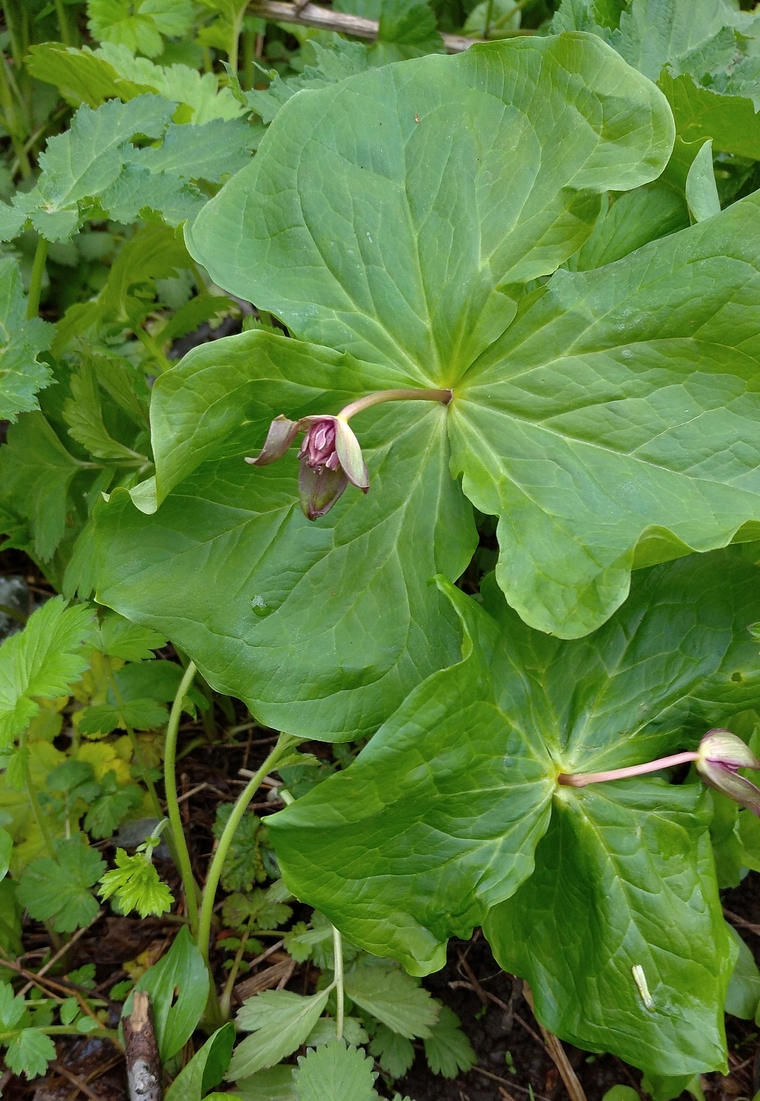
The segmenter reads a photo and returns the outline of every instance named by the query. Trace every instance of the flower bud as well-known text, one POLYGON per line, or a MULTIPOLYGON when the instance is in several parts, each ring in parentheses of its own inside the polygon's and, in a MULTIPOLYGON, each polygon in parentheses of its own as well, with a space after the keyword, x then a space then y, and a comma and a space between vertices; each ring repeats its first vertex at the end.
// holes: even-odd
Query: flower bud
POLYGON ((739 768, 760 769, 760 762, 742 739, 729 731, 721 729, 714 729, 707 732, 701 740, 695 765, 705 783, 747 808, 760 817, 760 788, 737 773, 739 768))

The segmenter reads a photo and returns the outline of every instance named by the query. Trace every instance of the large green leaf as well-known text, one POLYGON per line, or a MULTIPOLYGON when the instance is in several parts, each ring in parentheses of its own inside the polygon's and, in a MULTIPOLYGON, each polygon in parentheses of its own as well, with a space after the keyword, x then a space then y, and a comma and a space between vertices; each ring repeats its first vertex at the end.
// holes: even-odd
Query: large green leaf
POLYGON ((189 236, 189 247, 220 285, 278 315, 296 335, 392 367, 406 383, 448 385, 504 330, 514 314, 514 302, 498 288, 551 273, 581 245, 593 226, 605 189, 626 190, 655 178, 663 168, 672 144, 673 123, 661 94, 594 37, 568 35, 477 46, 456 57, 429 56, 404 64, 386 66, 287 102, 262 142, 259 156, 208 205, 189 236))
POLYGON ((419 975, 442 965, 444 941, 485 920, 502 965, 530 979, 541 1019, 553 1032, 582 1046, 613 1052, 653 1073, 670 1075, 721 1067, 725 1060, 719 1021, 734 953, 724 934, 707 831, 710 805, 697 783, 678 788, 656 777, 577 790, 556 785, 557 774, 596 771, 635 764, 696 745, 705 730, 760 702, 760 671, 750 627, 760 614, 757 570, 736 547, 701 556, 691 556, 638 573, 629 599, 600 630, 580 640, 562 641, 527 627, 507 605, 494 582, 483 586, 489 615, 456 590, 448 588, 468 626, 464 659, 421 683, 352 764, 267 821, 286 883, 298 897, 322 910, 352 941, 377 954, 395 957, 419 975), (642 966, 655 1010, 637 995, 633 966, 642 966))
POLYGON ((611 1052, 648 1072, 672 1076, 726 1068, 723 1006, 737 951, 723 917, 713 870, 709 833, 710 798, 695 785, 672 787, 658 780, 636 780, 561 793, 555 800, 552 823, 536 854, 536 872, 517 894, 492 910, 484 929, 501 966, 530 980, 538 1016, 547 1028, 582 1048, 611 1052))
POLYGON ((123 490, 98 515, 99 542, 104 551, 98 597, 132 619, 169 634, 193 658, 216 689, 241 697, 265 723, 310 736, 344 739, 372 732, 423 677, 456 659, 460 634, 447 604, 426 582, 437 572, 454 579, 464 571, 476 542, 471 509, 449 476, 444 407, 425 404, 423 418, 407 404, 400 416, 382 407, 374 412, 374 424, 363 437, 375 484, 368 498, 347 494, 320 526, 305 521, 296 501, 296 463, 291 459, 254 473, 239 458, 249 440, 263 437, 273 408, 317 412, 333 392, 346 393, 361 367, 350 358, 256 331, 196 351, 156 383, 153 411, 160 495, 176 486, 154 517, 140 514, 123 490), (169 443, 180 431, 188 437, 173 450, 169 443))
MULTIPOLYGON (((241 457, 261 444, 270 418, 333 411, 355 396, 385 387, 455 382, 514 319, 520 283, 549 273, 576 251, 593 229, 605 188, 630 189, 658 175, 673 143, 671 117, 661 94, 593 36, 567 36, 482 46, 456 58, 430 57, 365 73, 289 101, 277 115, 253 164, 235 177, 207 207, 188 240, 218 283, 280 315, 296 335, 314 345, 254 332, 197 351, 156 383, 151 410, 160 510, 151 520, 139 516, 125 495, 115 493, 100 517, 101 600, 170 635, 192 655, 215 686, 245 699, 263 721, 319 737, 348 737, 374 729, 424 676, 455 660, 459 632, 426 582, 436 572, 454 580, 465 568, 474 544, 470 506, 449 473, 448 413, 441 405, 399 404, 363 413, 359 430, 369 458, 373 489, 365 500, 350 490, 330 515, 312 527, 294 513, 294 466, 247 471, 241 457)), ((153 508, 148 484, 136 498, 146 513, 153 508)))
POLYGON ((626 596, 631 568, 726 544, 744 525, 760 519, 760 454, 752 444, 760 414, 760 399, 754 385, 760 359, 760 237, 757 232, 760 193, 697 225, 647 246, 614 265, 584 273, 558 272, 546 287, 525 298, 516 321, 475 364, 457 389, 449 410, 454 472, 464 474, 463 490, 481 511, 500 516, 499 539, 504 552, 496 575, 510 602, 533 627, 574 638, 597 627, 626 596))

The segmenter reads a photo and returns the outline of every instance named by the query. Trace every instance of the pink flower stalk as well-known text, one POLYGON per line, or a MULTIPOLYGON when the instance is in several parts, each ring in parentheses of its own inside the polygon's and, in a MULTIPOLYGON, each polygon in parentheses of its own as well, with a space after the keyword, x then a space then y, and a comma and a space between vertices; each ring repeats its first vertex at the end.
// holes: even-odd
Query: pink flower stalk
POLYGON ((698 751, 686 751, 634 766, 595 773, 560 774, 557 779, 561 786, 583 787, 590 784, 627 778, 652 772, 684 763, 693 762, 703 781, 760 817, 760 788, 737 773, 740 768, 760 770, 760 762, 740 737, 726 730, 713 728, 702 737, 698 751))
POLYGON ((272 421, 262 450, 256 458, 245 457, 247 463, 257 466, 269 465, 285 455, 301 430, 306 433, 298 454, 300 462, 298 482, 301 508, 308 519, 313 520, 326 514, 340 497, 350 483, 366 494, 369 489, 369 477, 358 439, 347 423, 351 416, 381 402, 393 400, 433 400, 447 404, 453 393, 449 390, 393 390, 371 394, 348 405, 337 415, 310 415, 293 422, 282 414, 272 421))

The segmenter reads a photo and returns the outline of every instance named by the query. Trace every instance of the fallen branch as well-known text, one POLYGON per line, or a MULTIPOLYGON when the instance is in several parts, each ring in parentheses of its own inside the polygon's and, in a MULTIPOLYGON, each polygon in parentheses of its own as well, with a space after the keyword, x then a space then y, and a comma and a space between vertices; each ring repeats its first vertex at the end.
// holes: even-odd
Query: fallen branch
MULTIPOLYGON (((302 5, 275 0, 253 0, 249 8, 250 13, 274 22, 294 23, 324 30, 334 31, 374 41, 378 36, 379 25, 377 21, 324 8, 312 3, 302 5)), ((464 51, 476 42, 482 40, 458 35, 442 34, 443 43, 448 53, 456 53, 464 51)))
POLYGON ((155 1034, 148 992, 136 990, 133 996, 133 1011, 123 1022, 130 1101, 162 1101, 163 1093, 161 1064, 155 1034))

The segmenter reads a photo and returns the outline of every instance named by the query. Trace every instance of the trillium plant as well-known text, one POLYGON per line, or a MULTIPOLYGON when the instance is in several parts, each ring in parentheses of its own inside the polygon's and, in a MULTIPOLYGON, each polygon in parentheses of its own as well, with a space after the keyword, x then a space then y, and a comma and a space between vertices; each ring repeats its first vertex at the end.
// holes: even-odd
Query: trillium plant
POLYGON ((756 788, 737 771, 759 765, 744 740, 721 729, 760 706, 760 662, 750 628, 760 617, 755 545, 760 521, 758 361, 760 357, 760 198, 752 194, 697 221, 683 197, 681 231, 663 236, 650 196, 674 196, 674 117, 662 91, 596 36, 570 30, 384 66, 288 100, 273 120, 254 160, 231 179, 186 228, 187 247, 218 285, 277 318, 281 328, 258 328, 196 349, 156 380, 150 405, 156 480, 116 491, 96 511, 100 602, 173 638, 215 688, 242 698, 260 721, 298 737, 340 741, 371 737, 355 762, 268 820, 286 884, 358 945, 421 976, 444 965, 446 940, 482 925, 500 965, 530 981, 538 1017, 549 1030, 589 1050, 613 1052, 678 1090, 698 1072, 726 1067, 723 1013, 738 946, 721 913, 709 834, 714 801, 730 797, 734 822, 758 809, 756 788), (495 524, 499 557, 474 596, 452 584, 466 572, 485 521, 495 524), (640 248, 616 244, 615 207, 628 201, 640 248))
MULTIPOLYGON (((397 986, 443 968, 449 940, 482 929, 500 966, 528 983, 539 1022, 587 1052, 609 1052, 644 1070, 655 1101, 673 1098, 703 1072, 728 1070, 724 1012, 738 1006, 748 951, 724 919, 719 892, 760 866, 760 790, 745 773, 760 769, 760 226, 759 19, 734 1, 563 0, 550 23, 448 55, 407 43, 402 53, 342 43, 319 47, 330 63, 262 89, 215 83, 212 122, 178 122, 202 107, 145 91, 149 78, 173 89, 169 68, 139 57, 125 73, 125 38, 97 53, 61 47, 52 59, 67 98, 103 86, 116 99, 78 111, 66 146, 52 138, 37 181, 0 208, 0 236, 41 233, 28 303, 11 256, 0 261, 19 335, 44 397, 19 389, 0 479, 0 521, 50 571, 66 598, 90 596, 157 648, 170 639, 184 663, 158 707, 166 722, 167 837, 184 882, 189 941, 204 976, 227 858, 261 780, 291 763, 300 742, 343 743, 325 780, 280 791, 283 808, 265 819, 283 892, 318 910, 331 939, 330 978, 312 997, 271 990, 244 1007, 238 1023, 252 1034, 236 1049, 229 1077, 245 1079, 292 1055, 334 1009, 338 1043, 370 1042, 342 995, 364 1010, 361 966, 340 947, 380 957, 397 986), (284 733, 222 822, 203 891, 196 891, 174 780, 180 712, 197 670, 211 690, 243 701, 258 724, 284 733), (74 303, 55 329, 36 318, 48 241, 63 242, 87 221, 144 221, 90 301, 74 303), (166 357, 182 334, 244 302, 239 333, 199 344, 174 364, 166 357), (204 290, 167 322, 149 295, 178 268, 204 290), (46 497, 21 492, 29 454, 43 470, 46 497), (105 139, 84 181, 65 174, 105 139), (150 275, 138 277, 140 248, 150 252, 150 275)), ((164 909, 173 903, 150 858, 121 854, 104 890, 136 897, 138 871, 164 909)), ((130 727, 121 697, 131 673, 89 708, 130 727)), ((206 1015, 219 1025, 231 1010, 233 978, 217 1006, 212 985, 206 1015)), ((293 1072, 294 1097, 312 1099, 307 1065, 293 1072)), ((403 1037, 431 1038, 435 1012, 403 1037)))

